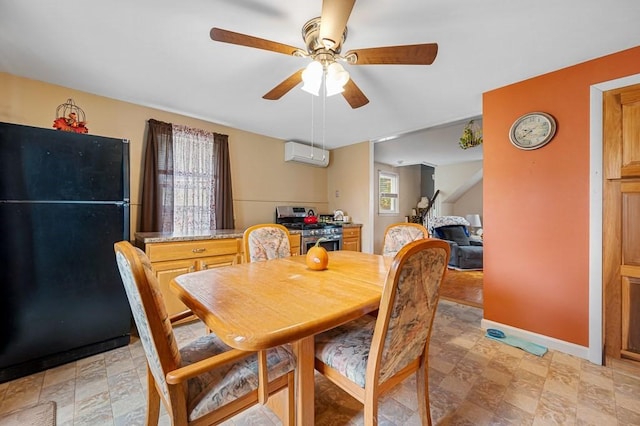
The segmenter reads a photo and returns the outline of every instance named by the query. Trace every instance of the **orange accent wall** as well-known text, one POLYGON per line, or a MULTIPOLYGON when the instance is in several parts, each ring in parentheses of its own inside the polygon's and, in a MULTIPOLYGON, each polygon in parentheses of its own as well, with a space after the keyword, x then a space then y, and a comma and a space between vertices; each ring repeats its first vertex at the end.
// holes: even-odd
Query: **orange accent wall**
POLYGON ((590 85, 640 73, 640 46, 483 93, 484 174, 484 311, 485 319, 588 347, 589 237, 589 173, 590 85), (550 143, 539 149, 527 151, 517 149, 510 143, 508 135, 512 123, 521 115, 533 111, 544 111, 554 116, 558 124, 556 135, 550 143))

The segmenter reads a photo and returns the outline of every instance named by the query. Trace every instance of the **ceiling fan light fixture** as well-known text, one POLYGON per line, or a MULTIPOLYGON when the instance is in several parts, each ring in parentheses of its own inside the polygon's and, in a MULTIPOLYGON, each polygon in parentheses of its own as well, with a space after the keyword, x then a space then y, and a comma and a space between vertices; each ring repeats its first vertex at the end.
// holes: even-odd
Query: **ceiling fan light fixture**
POLYGON ((306 48, 301 48, 249 35, 213 27, 210 32, 211 40, 299 57, 309 58, 318 64, 313 63, 305 69, 299 69, 264 95, 263 99, 274 100, 279 99, 303 81, 303 90, 318 97, 324 84, 324 95, 342 93, 344 98, 353 109, 359 108, 369 103, 368 99, 345 70, 341 67, 333 71, 338 65, 331 65, 337 60, 350 65, 379 65, 383 64, 402 65, 431 65, 438 54, 438 43, 432 43, 374 47, 347 51, 343 57, 341 52, 348 35, 347 24, 356 0, 322 0, 322 14, 309 20, 303 25, 301 34, 306 48))
POLYGON ((327 79, 333 81, 338 84, 343 88, 349 80, 350 77, 348 72, 337 62, 332 62, 327 68, 327 79))
POLYGON ((319 96, 320 92, 320 83, 316 86, 313 84, 308 83, 304 83, 302 87, 301 88, 302 90, 315 96, 319 96))
POLYGON ((327 79, 326 84, 326 96, 329 97, 334 95, 339 94, 344 92, 344 87, 340 85, 335 83, 336 82, 332 83, 329 79, 327 79))
POLYGON ((318 97, 322 83, 322 79, 324 71, 322 64, 316 61, 312 61, 305 69, 302 73, 303 87, 301 89, 318 97))
POLYGON ((327 96, 330 96, 344 92, 344 87, 349 80, 350 77, 348 72, 337 62, 333 62, 327 66, 326 81, 326 92, 327 96))

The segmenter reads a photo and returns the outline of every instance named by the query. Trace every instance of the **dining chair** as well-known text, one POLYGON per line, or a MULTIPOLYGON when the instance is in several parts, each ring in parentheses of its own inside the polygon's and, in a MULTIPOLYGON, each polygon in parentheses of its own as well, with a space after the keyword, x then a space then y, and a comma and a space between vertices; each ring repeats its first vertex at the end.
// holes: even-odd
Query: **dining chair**
POLYGON ((290 232, 284 225, 269 223, 267 224, 260 224, 254 225, 246 229, 243 234, 243 245, 245 261, 249 262, 262 261, 277 258, 287 257, 291 255, 290 240, 289 241, 290 232))
POLYGON ((284 424, 294 425, 294 374, 295 360, 293 354, 284 347, 279 347, 265 351, 264 366, 255 352, 246 352, 229 347, 215 334, 209 333, 179 348, 173 332, 172 321, 192 314, 188 311, 169 317, 166 310, 160 290, 149 260, 144 252, 124 240, 114 245, 117 263, 138 332, 147 360, 147 406, 146 425, 158 425, 160 402, 164 405, 173 425, 206 425, 217 424, 260 402, 265 402, 267 396, 285 389, 288 397, 284 424))
POLYGON ((405 244, 420 239, 428 238, 429 234, 427 229, 423 225, 409 222, 390 224, 385 230, 383 248, 383 255, 392 257, 396 255, 405 244))
POLYGON ((336 328, 317 335, 315 339, 315 369, 359 401, 364 404, 364 425, 369 426, 377 424, 378 398, 417 371, 417 389, 419 412, 423 425, 431 425, 428 385, 428 352, 433 323, 439 298, 439 288, 447 268, 450 247, 446 242, 438 239, 422 239, 405 245, 394 258, 384 285, 377 318, 366 315, 336 328))

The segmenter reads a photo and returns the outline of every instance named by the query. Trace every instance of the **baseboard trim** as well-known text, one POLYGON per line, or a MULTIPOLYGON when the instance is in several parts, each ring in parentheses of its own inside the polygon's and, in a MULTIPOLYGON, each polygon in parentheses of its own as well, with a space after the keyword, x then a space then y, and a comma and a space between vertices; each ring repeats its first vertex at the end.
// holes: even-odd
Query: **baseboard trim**
POLYGON ((548 348, 584 359, 589 361, 589 348, 543 335, 524 330, 482 318, 481 323, 481 328, 485 330, 489 328, 494 328, 499 329, 507 334, 544 346, 548 348))

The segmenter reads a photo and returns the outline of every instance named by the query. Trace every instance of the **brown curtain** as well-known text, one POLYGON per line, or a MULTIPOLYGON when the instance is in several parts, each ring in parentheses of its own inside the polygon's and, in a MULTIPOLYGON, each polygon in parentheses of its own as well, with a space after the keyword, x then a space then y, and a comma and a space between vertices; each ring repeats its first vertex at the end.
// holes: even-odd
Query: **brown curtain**
POLYGON ((171 232, 173 225, 173 157, 172 124, 150 119, 148 123, 148 128, 143 177, 141 215, 140 232, 171 232))
POLYGON ((231 178, 230 160, 228 142, 228 135, 214 133, 214 142, 215 180, 215 216, 216 229, 235 229, 231 178))

